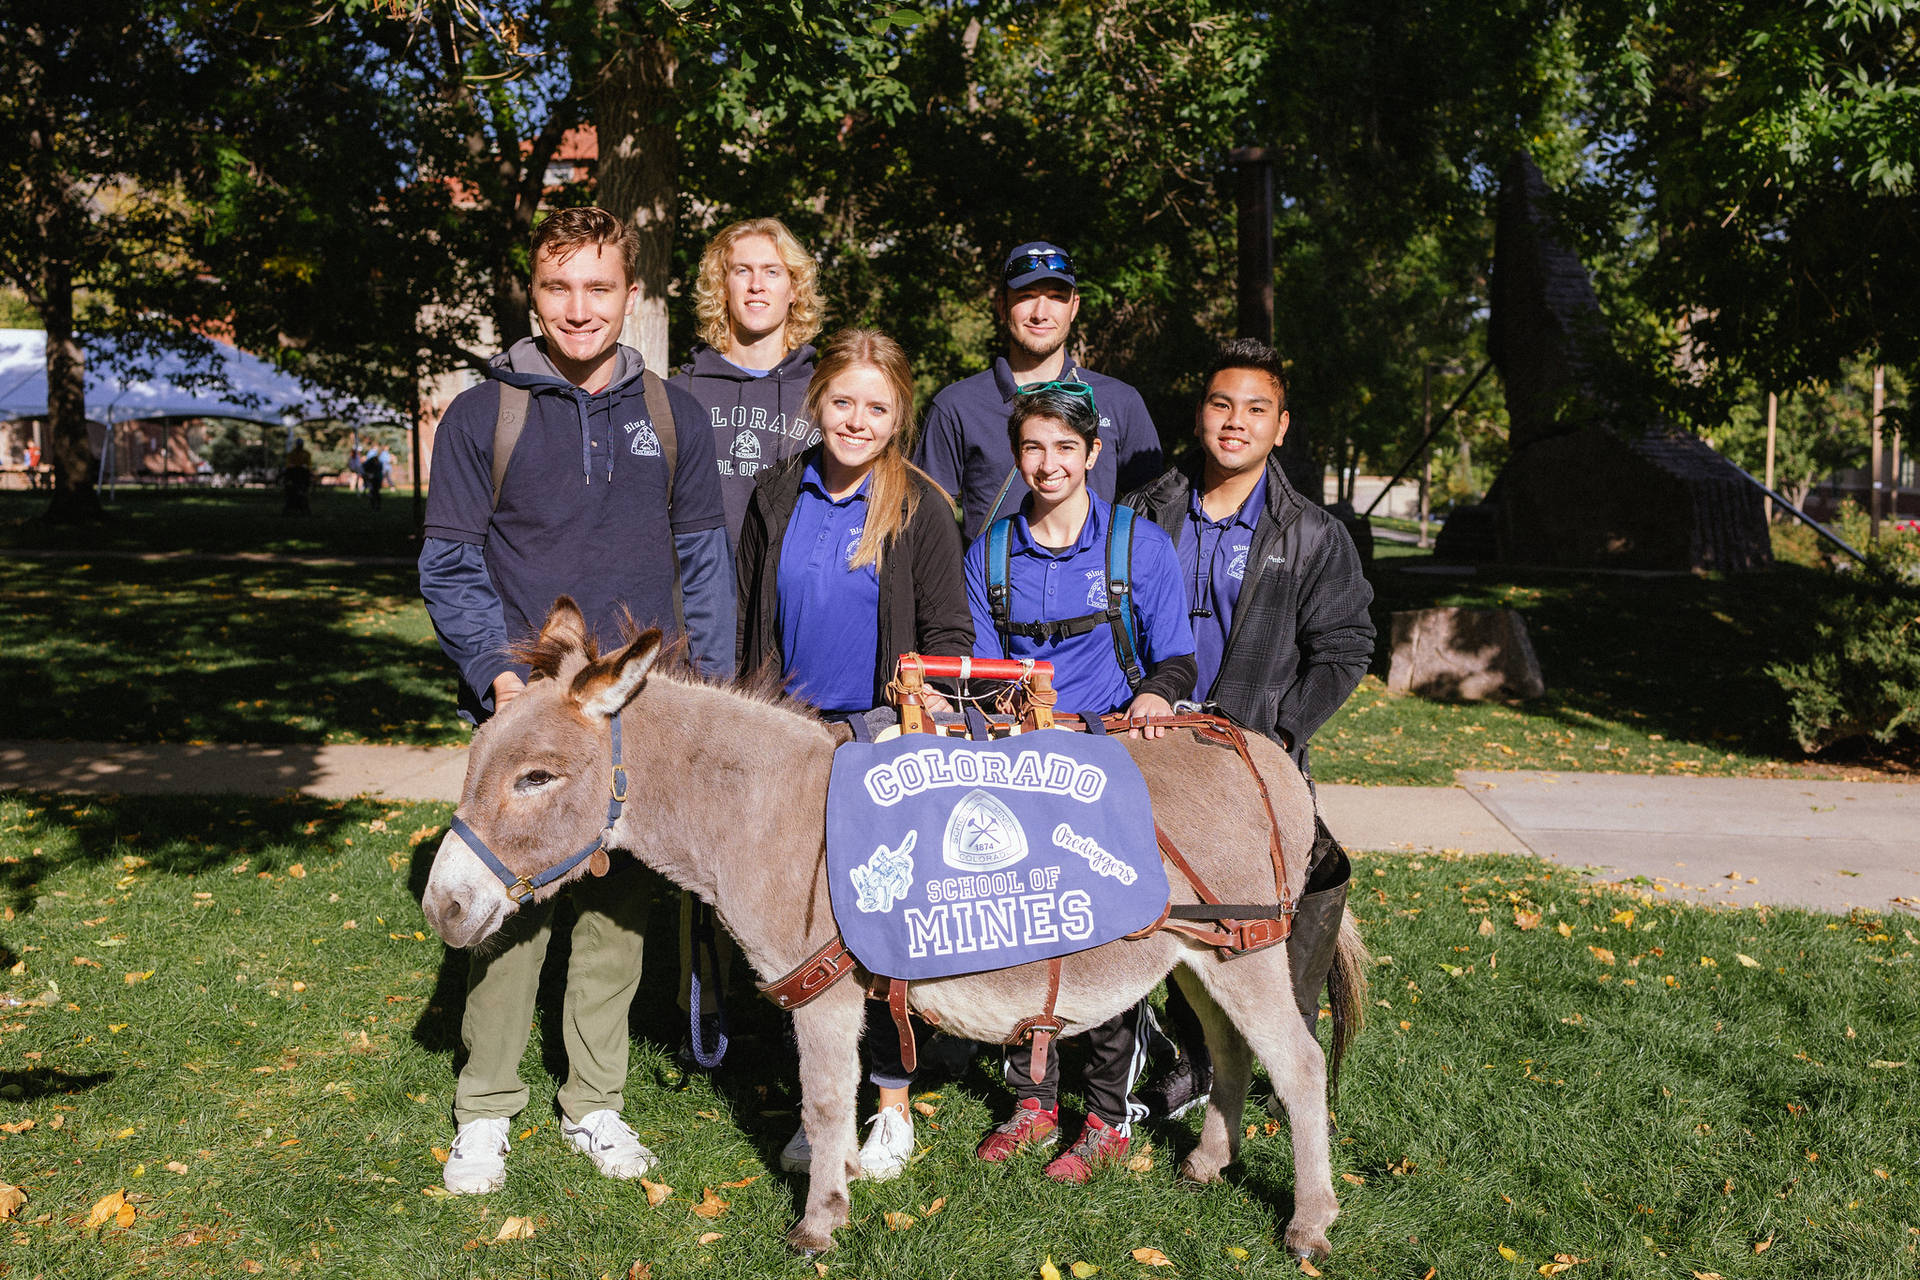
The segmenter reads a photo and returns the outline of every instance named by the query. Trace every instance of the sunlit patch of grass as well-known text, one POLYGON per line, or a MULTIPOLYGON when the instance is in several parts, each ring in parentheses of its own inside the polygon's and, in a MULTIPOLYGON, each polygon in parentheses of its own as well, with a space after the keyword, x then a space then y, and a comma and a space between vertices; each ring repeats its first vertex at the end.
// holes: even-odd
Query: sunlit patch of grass
MULTIPOLYGON (((806 1185, 773 1169, 798 1116, 793 1064, 781 1019, 741 987, 731 1005, 741 1045, 714 1079, 678 1077, 671 900, 657 896, 625 1113, 659 1155, 670 1198, 650 1208, 641 1187, 602 1180, 557 1136, 553 1106, 564 931, 557 932, 524 1073, 534 1097, 515 1124, 507 1187, 492 1197, 439 1199, 435 1147, 446 1147, 465 963, 428 934, 415 901, 447 809, 358 801, 0 797, 0 998, 0 1170, 28 1199, 0 1228, 0 1260, 22 1276, 266 1274, 622 1277, 639 1260, 657 1277, 812 1273, 783 1249, 806 1185), (89 1209, 118 1190, 135 1206, 131 1226, 84 1229, 89 1209), (531 1219, 532 1238, 494 1242, 508 1216, 531 1219), (690 1212, 707 1187, 730 1203, 711 1220, 690 1212)), ((1343 1080, 1333 1162, 1343 1209, 1325 1276, 1530 1276, 1560 1253, 1582 1259, 1571 1276, 1903 1276, 1913 1274, 1920 1136, 1912 1029, 1920 1020, 1912 920, 1691 908, 1589 886, 1578 872, 1521 859, 1360 855, 1351 900, 1376 954, 1369 1019, 1343 1080)), ((827 1274, 1005 1280, 1084 1260, 1112 1276, 1150 1275, 1130 1251, 1157 1247, 1181 1277, 1293 1274, 1275 1235, 1292 1209, 1288 1131, 1251 1111, 1255 1132, 1224 1184, 1191 1190, 1173 1175, 1199 1120, 1143 1126, 1151 1167, 1106 1170, 1084 1189, 1048 1183, 1033 1156, 988 1168, 970 1152, 1010 1100, 983 1053, 963 1079, 919 1081, 918 1156, 898 1182, 859 1185, 827 1274)), ((660 892, 643 873, 594 883, 601 891, 660 892)))

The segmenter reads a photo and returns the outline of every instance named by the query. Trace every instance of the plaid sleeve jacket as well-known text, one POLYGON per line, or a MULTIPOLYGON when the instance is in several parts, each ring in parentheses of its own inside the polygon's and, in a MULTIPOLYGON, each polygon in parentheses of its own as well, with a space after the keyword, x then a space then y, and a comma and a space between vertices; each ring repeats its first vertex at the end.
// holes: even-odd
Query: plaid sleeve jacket
MULTIPOLYGON (((1334 517, 1302 497, 1288 482, 1274 455, 1266 463, 1266 507, 1257 523, 1248 559, 1248 570, 1231 623, 1223 663, 1211 689, 1196 691, 1197 698, 1215 703, 1236 722, 1265 734, 1287 750, 1305 772, 1309 737, 1345 702, 1369 668, 1376 632, 1368 611, 1373 596, 1350 535, 1334 517)), ((1177 544, 1185 532, 1194 475, 1177 467, 1127 497, 1127 503, 1165 529, 1177 544)))

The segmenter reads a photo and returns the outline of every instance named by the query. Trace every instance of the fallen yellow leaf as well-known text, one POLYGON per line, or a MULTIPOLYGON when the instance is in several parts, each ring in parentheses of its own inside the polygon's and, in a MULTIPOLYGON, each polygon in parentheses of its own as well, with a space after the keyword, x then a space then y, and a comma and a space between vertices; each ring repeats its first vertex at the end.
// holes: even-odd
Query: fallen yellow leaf
POLYGON ((83 1229, 90 1230, 100 1227, 115 1219, 119 1212, 125 1205, 124 1188, 112 1192, 98 1200, 92 1207, 85 1221, 83 1229))
POLYGON ((922 1207, 922 1217, 931 1217, 942 1211, 946 1202, 946 1197, 938 1197, 929 1205, 922 1207))
POLYGON ((1249 1255, 1246 1249, 1236 1246, 1226 1246, 1224 1251, 1237 1260, 1242 1261, 1247 1259, 1249 1255))
POLYGON ((1774 1237, 1771 1232, 1768 1237, 1761 1241, 1757 1242, 1753 1245, 1753 1254, 1759 1254, 1765 1252, 1773 1245, 1774 1237))
POLYGON ((750 1185, 759 1179, 760 1175, 754 1175, 735 1181, 726 1182, 721 1185, 725 1188, 742 1188, 750 1185))
POLYGON ((294 879, 304 879, 307 873, 303 864, 297 862, 287 867, 287 874, 294 879))
POLYGON ((1492 936, 1496 931, 1496 927, 1490 917, 1482 916, 1476 931, 1481 937, 1492 936))
POLYGON ((1136 1173, 1144 1173, 1150 1171, 1153 1166, 1153 1161, 1151 1156, 1144 1154, 1138 1154, 1129 1158, 1126 1163, 1126 1168, 1130 1171, 1136 1173))
POLYGON ((670 1185, 655 1182, 642 1178, 640 1183, 646 1195, 647 1201, 650 1207, 656 1207, 662 1202, 671 1196, 673 1189, 670 1185))
POLYGON ((149 969, 148 971, 128 972, 124 974, 124 984, 131 985, 143 982, 152 977, 155 971, 149 969))
POLYGON ((630 1265, 627 1274, 627 1280, 651 1280, 651 1265, 643 1260, 637 1260, 630 1265))
POLYGON ((531 1238, 535 1231, 535 1223, 531 1218, 515 1216, 510 1216, 503 1221, 495 1238, 496 1242, 531 1238))
POLYGON ((719 1197, 712 1188, 703 1188, 702 1200, 691 1208, 696 1215, 708 1218, 716 1218, 726 1213, 729 1207, 729 1202, 719 1197))
POLYGON ((930 1117, 937 1113, 938 1107, 924 1100, 920 1100, 913 1103, 914 1110, 923 1116, 930 1117))
POLYGON ((30 1117, 16 1122, 5 1124, 0 1124, 0 1132, 17 1135, 28 1131, 35 1127, 36 1121, 30 1117))
POLYGON ((18 1209, 27 1202, 28 1197, 22 1189, 9 1183, 0 1182, 0 1220, 10 1219, 18 1209))
POLYGON ((1752 957, 1742 953, 1736 953, 1735 958, 1742 966, 1750 968, 1762 968, 1761 963, 1752 957))
POLYGON ((438 1163, 445 1164, 450 1157, 450 1150, 446 1148, 432 1147, 429 1152, 438 1163))
POLYGON ((1041 1280, 1062 1280, 1061 1274, 1049 1256, 1044 1260, 1040 1270, 1041 1280))
POLYGON ((1173 1265, 1159 1249, 1152 1247, 1142 1247, 1131 1250, 1131 1256, 1142 1265, 1158 1267, 1169 1267, 1173 1265))
POLYGON ((699 1118, 715 1121, 719 1120, 720 1116, 717 1110, 699 1110, 694 1114, 699 1118))
POLYGON ((516 1141, 521 1141, 523 1142, 538 1132, 538 1126, 533 1126, 525 1129, 516 1136, 516 1141))
POLYGON ((264 1265, 255 1260, 248 1259, 242 1261, 240 1265, 242 1270, 249 1274, 260 1274, 264 1272, 264 1265))
POLYGON ((1573 932, 1572 928, 1565 922, 1561 922, 1555 925, 1556 932, 1563 938, 1570 938, 1573 932))
POLYGON ((1720 1273, 1714 1272, 1703 1272, 1695 1270, 1691 1272, 1696 1280, 1724 1280, 1720 1273))
POLYGON ((915 1217, 907 1213, 896 1211, 886 1211, 883 1216, 885 1222, 888 1228, 893 1231, 900 1231, 908 1229, 918 1221, 915 1217))
POLYGON ((1611 922, 1621 924, 1629 928, 1633 925, 1635 918, 1635 911, 1629 908, 1616 912, 1610 917, 1611 922))
POLYGON ((1070 1272, 1078 1280, 1086 1280, 1100 1271, 1100 1266, 1084 1261, 1075 1261, 1070 1268, 1070 1272))
POLYGON ((1875 1069, 1897 1069, 1907 1066, 1907 1060, 1893 1061, 1876 1059, 1869 1062, 1869 1067, 1875 1069))
POLYGON ((1516 1261, 1518 1257, 1517 1252, 1503 1244, 1497 1245, 1497 1251, 1502 1258, 1508 1261, 1516 1261))
POLYGON ((1299 1258, 1298 1263, 1299 1269, 1301 1273, 1310 1277, 1318 1277, 1322 1274, 1307 1258, 1299 1258))
POLYGON ((1555 1253, 1554 1258, 1555 1262, 1568 1266, 1578 1265, 1591 1260, 1564 1253, 1555 1253))
POLYGON ((1365 1180, 1362 1176, 1349 1172, 1345 1172, 1341 1174, 1342 1180, 1357 1186, 1365 1186, 1365 1180))
POLYGON ((422 1188, 422 1195, 428 1198, 449 1198, 452 1194, 443 1184, 430 1184, 422 1188))
POLYGON ((170 1161, 164 1167, 170 1172, 177 1174, 184 1174, 189 1172, 188 1166, 179 1161, 170 1161))
POLYGON ((1588 949, 1596 960, 1606 965, 1615 965, 1616 958, 1614 952, 1609 949, 1588 944, 1588 949))
POLYGON ((703 1233, 697 1237, 697 1243, 701 1245, 705 1245, 713 1243, 723 1238, 723 1234, 716 1231, 709 1231, 703 1233))
POLYGON ((1514 912, 1514 925, 1521 931, 1531 931, 1541 923, 1543 918, 1541 913, 1537 911, 1527 911, 1516 908, 1514 912))

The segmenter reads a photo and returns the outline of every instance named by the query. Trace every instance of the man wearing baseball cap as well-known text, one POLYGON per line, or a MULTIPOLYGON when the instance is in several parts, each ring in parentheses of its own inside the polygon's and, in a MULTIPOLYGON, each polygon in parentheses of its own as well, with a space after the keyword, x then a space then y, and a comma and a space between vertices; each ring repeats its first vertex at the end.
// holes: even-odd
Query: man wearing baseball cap
POLYGON ((1043 240, 1018 245, 1007 257, 995 293, 995 313, 1007 336, 1006 351, 986 370, 947 386, 932 399, 915 461, 961 503, 967 540, 980 536, 995 515, 1008 513, 1021 501, 1006 425, 1016 395, 1022 390, 1054 382, 1083 383, 1091 388, 1102 446, 1100 464, 1088 474, 1089 488, 1106 502, 1154 479, 1163 467, 1159 437, 1139 393, 1129 385, 1079 366, 1066 349, 1080 304, 1075 266, 1066 250, 1043 240))

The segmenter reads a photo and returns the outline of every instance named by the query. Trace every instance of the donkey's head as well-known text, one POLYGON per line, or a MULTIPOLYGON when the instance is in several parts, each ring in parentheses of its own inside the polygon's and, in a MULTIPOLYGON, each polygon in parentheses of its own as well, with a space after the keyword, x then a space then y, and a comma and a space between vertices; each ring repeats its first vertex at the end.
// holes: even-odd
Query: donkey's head
POLYGON ((524 651, 536 678, 475 735, 456 821, 436 853, 422 904, 429 924, 448 945, 467 948, 493 935, 522 902, 544 900, 589 871, 604 875, 609 865, 603 838, 617 817, 628 783, 613 750, 621 709, 638 693, 661 650, 661 632, 651 628, 615 654, 596 655, 577 606, 564 596, 556 601, 536 641, 524 651))

